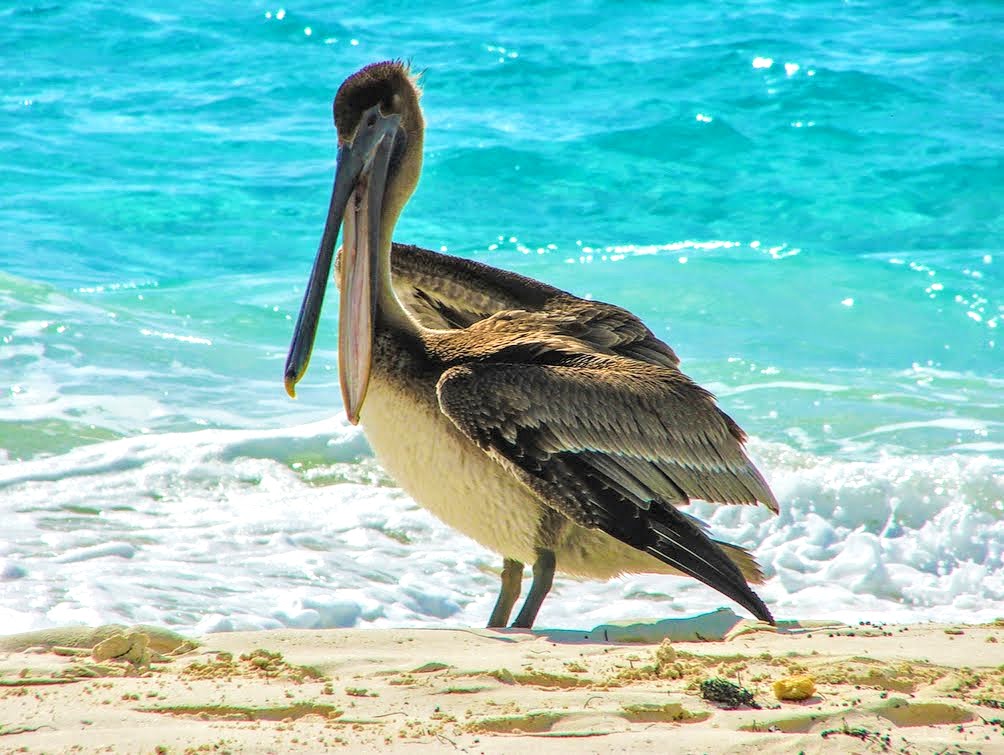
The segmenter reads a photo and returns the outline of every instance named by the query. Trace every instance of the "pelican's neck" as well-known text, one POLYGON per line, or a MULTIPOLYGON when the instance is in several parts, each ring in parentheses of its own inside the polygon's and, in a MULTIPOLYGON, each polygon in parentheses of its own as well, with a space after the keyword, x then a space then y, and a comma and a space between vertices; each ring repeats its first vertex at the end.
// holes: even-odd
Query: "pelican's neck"
POLYGON ((409 134, 404 157, 399 164, 392 184, 384 199, 384 207, 381 220, 380 247, 378 276, 379 286, 377 301, 377 315, 379 320, 396 329, 418 337, 423 328, 408 312, 397 297, 393 286, 391 256, 393 232, 401 212, 417 186, 423 161, 424 139, 424 124, 419 109, 413 117, 418 126, 409 134))
POLYGON ((398 213, 385 213, 386 218, 381 229, 380 240, 380 251, 378 257, 378 268, 377 321, 383 325, 392 329, 406 332, 417 337, 422 328, 407 311, 395 293, 392 275, 392 237, 398 213))

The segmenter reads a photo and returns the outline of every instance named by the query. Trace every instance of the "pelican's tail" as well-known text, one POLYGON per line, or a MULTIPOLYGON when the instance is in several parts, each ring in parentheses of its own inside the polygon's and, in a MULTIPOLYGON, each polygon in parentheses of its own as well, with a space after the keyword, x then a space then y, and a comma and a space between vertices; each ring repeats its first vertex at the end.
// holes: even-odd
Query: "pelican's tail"
POLYGON ((747 581, 752 584, 762 584, 765 580, 763 572, 755 557, 742 547, 719 541, 713 541, 723 549, 728 557, 739 569, 747 581))

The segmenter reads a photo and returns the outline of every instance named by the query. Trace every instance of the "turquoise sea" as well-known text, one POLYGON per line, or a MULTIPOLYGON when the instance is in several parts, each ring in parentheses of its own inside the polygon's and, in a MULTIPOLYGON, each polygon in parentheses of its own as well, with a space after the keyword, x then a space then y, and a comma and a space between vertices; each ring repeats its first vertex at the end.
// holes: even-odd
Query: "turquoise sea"
MULTIPOLYGON (((696 506, 718 534, 755 549, 770 578, 761 592, 777 616, 981 621, 1004 613, 1004 6, 997 2, 564 2, 400 3, 118 3, 42 0, 0 9, 0 416, 0 632, 71 622, 152 621, 207 631, 247 627, 483 623, 493 601, 500 558, 444 528, 394 487, 342 414, 337 383, 336 309, 330 299, 311 369, 292 403, 281 388, 285 353, 326 213, 336 153, 330 101, 342 79, 366 63, 402 57, 423 73, 426 149, 423 179, 397 227, 396 240, 473 258, 631 309, 680 353, 686 372, 710 389, 752 437, 750 447, 781 500, 783 514, 696 506)), ((691 580, 635 576, 605 584, 561 581, 541 613, 541 624, 586 625, 629 616, 688 614, 723 604, 724 599, 691 580)))

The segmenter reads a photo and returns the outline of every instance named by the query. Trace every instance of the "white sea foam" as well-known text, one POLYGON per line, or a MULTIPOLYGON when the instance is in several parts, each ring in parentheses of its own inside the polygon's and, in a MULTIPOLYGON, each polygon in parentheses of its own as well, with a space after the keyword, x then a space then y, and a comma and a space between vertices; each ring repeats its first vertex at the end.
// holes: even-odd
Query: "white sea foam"
MULTIPOLYGON (((137 436, 78 448, 62 455, 0 466, 0 508, 4 513, 4 538, 0 542, 0 631, 12 632, 65 623, 154 622, 202 632, 275 627, 482 625, 495 599, 500 559, 435 521, 383 476, 359 431, 334 420, 280 431, 217 431, 137 436)), ((1004 461, 983 455, 881 456, 869 462, 838 461, 755 440, 750 446, 767 471, 783 509, 777 518, 760 508, 693 506, 719 537, 754 548, 769 578, 759 591, 779 617, 904 620, 985 621, 1004 612, 1004 461)), ((691 614, 728 603, 720 595, 689 579, 639 575, 602 583, 559 580, 539 619, 541 625, 587 628, 607 620, 691 614)))

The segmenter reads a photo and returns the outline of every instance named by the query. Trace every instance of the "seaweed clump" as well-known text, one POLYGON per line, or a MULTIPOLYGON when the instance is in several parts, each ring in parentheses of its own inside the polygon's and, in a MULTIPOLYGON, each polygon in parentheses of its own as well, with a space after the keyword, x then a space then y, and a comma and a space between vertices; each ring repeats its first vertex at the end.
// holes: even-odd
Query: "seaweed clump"
POLYGON ((700 684, 700 691, 703 699, 723 704, 727 708, 737 708, 745 706, 757 709, 762 707, 755 701, 753 693, 743 687, 724 679, 719 678, 705 679, 700 684))

